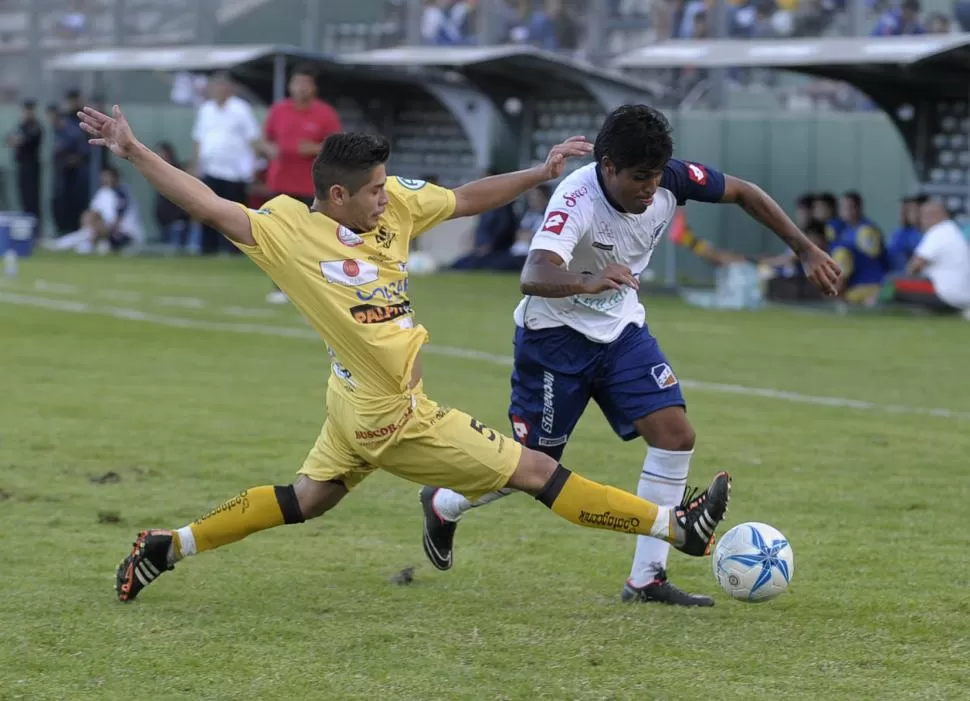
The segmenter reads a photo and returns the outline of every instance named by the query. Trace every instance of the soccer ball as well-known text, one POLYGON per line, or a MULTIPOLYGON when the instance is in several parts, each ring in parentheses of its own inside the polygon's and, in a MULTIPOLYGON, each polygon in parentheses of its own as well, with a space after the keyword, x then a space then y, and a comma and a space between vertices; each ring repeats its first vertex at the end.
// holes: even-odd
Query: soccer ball
POLYGON ((415 251, 410 253, 407 265, 407 269, 410 274, 418 276, 432 274, 438 270, 438 265, 436 260, 428 253, 421 251, 415 251))
POLYGON ((774 598, 786 590, 794 573, 794 555, 788 539, 772 526, 757 522, 748 522, 737 525, 726 532, 716 545, 712 559, 713 573, 722 589, 733 598, 748 602, 763 602, 774 598))

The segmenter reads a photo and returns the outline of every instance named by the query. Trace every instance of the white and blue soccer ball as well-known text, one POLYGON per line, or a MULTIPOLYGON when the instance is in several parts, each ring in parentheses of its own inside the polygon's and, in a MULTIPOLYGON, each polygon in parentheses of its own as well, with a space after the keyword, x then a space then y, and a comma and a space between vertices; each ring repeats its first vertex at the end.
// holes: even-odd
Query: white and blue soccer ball
POLYGON ((733 598, 747 602, 763 602, 774 598, 786 590, 794 573, 794 554, 788 539, 778 530, 767 524, 756 522, 747 522, 735 526, 726 532, 717 542, 712 559, 713 573, 722 589, 733 598))

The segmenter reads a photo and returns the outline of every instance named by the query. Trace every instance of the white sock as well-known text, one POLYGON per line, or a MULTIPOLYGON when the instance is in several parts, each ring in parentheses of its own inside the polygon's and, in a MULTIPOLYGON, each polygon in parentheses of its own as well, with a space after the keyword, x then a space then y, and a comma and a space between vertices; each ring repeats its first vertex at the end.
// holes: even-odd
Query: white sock
POLYGON ((465 512, 473 508, 480 507, 497 500, 511 493, 515 490, 505 488, 485 495, 474 501, 470 501, 462 495, 449 489, 441 488, 436 491, 433 497, 433 505, 439 516, 446 521, 457 522, 465 512))
MULTIPOLYGON (((662 506, 671 507, 679 504, 684 494, 690 461, 693 451, 670 451, 649 447, 637 491, 638 496, 662 506)), ((643 586, 654 579, 659 569, 666 567, 670 544, 653 537, 637 536, 636 547, 629 583, 637 587, 643 586)))
POLYGON ((169 548, 168 559, 170 564, 174 564, 177 560, 197 554, 197 545, 190 525, 176 530, 181 553, 181 557, 177 559, 174 549, 174 538, 172 546, 169 548))

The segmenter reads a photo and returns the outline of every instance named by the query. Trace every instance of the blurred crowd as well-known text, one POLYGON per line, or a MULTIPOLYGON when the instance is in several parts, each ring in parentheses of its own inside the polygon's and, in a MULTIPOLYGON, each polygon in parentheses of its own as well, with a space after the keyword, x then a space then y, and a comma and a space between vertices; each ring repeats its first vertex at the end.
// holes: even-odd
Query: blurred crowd
MULTIPOLYGON (((843 286, 840 297, 846 304, 872 308, 881 304, 904 304, 944 312, 960 312, 970 319, 970 233, 959 225, 941 200, 921 194, 903 197, 891 235, 887 234, 866 211, 864 199, 860 193, 848 190, 838 198, 832 193, 807 193, 798 199, 794 220, 811 240, 829 253, 843 270, 843 286)), ((807 279, 798 256, 791 251, 775 256, 749 257, 717 246, 697 235, 682 220, 670 231, 673 241, 718 268, 740 265, 757 265, 769 299, 794 302, 817 301, 821 299, 819 292, 807 279)))

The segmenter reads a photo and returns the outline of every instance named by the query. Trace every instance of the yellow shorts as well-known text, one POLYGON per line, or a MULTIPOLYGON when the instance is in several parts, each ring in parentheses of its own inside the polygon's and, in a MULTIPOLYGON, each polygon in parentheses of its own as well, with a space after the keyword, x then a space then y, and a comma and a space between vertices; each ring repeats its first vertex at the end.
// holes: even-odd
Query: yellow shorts
POLYGON ((412 393, 397 400, 370 403, 360 400, 350 401, 341 391, 329 388, 327 398, 327 418, 315 443, 299 472, 316 481, 340 481, 350 490, 376 469, 382 469, 418 484, 450 488, 472 499, 504 487, 518 466, 522 448, 517 442, 485 426, 464 412, 440 406, 425 395, 419 385, 412 393))

